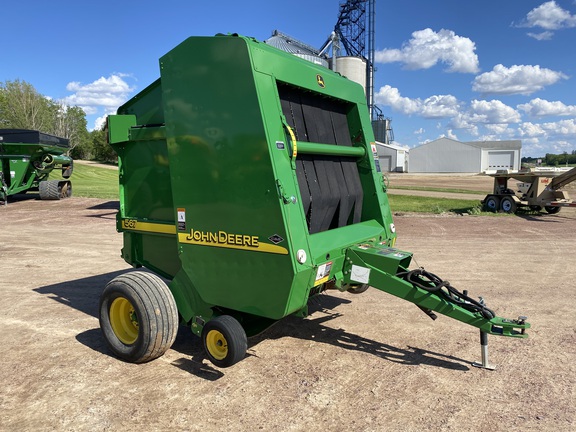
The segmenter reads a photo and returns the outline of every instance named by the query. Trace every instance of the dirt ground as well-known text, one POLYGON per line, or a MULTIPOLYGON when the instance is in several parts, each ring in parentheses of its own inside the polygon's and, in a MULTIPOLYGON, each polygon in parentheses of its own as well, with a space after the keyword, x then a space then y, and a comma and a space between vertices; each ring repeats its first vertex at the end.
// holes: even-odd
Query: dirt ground
POLYGON ((488 193, 492 191, 494 181, 493 177, 487 175, 477 174, 463 174, 459 175, 453 174, 421 174, 399 173, 386 173, 391 189, 395 186, 412 187, 442 188, 451 189, 459 189, 484 192, 488 193))
POLYGON ((412 304, 372 288, 362 295, 332 292, 321 297, 314 313, 306 319, 286 318, 250 342, 246 359, 228 369, 217 369, 205 359, 200 340, 182 327, 172 348, 160 359, 141 365, 125 363, 112 356, 106 347, 98 325, 97 312, 99 294, 108 280, 129 269, 119 256, 122 238, 115 230, 116 201, 75 198, 58 202, 40 201, 31 196, 0 207, 0 346, 0 431, 116 431, 121 430, 176 431, 310 431, 576 431, 576 317, 574 313, 576 269, 576 209, 564 209, 557 215, 485 217, 400 215, 395 218, 399 248, 414 252, 416 264, 450 281, 454 287, 485 298, 498 315, 513 318, 527 314, 532 325, 529 339, 489 337, 490 361, 498 366, 494 372, 475 368, 470 363, 481 360, 478 330, 443 316, 433 322, 412 304))

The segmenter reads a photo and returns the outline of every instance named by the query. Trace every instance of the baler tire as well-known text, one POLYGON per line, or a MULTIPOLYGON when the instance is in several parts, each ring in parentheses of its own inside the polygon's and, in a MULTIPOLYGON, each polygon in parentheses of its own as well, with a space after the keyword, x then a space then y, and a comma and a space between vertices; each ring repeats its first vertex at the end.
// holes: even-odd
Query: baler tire
POLYGON ((207 322, 202 331, 202 338, 205 351, 210 361, 215 365, 223 368, 232 366, 244 358, 247 350, 247 338, 246 333, 242 326, 234 317, 227 315, 221 315, 207 322))
POLYGON ((367 288, 371 287, 367 284, 362 284, 360 285, 356 285, 352 287, 347 289, 347 293, 348 292, 352 294, 359 294, 363 293, 369 289, 367 288))
POLYGON ((114 354, 124 360, 135 363, 147 362, 162 356, 171 346, 176 338, 179 320, 178 310, 173 296, 165 282, 156 275, 140 271, 136 271, 118 276, 109 282, 104 289, 100 298, 99 313, 100 326, 107 344, 114 354))
POLYGON ((545 209, 547 213, 552 214, 556 214, 561 211, 561 207, 551 206, 545 206, 545 209))
POLYGON ((47 180, 39 182, 39 193, 40 199, 45 200, 61 200, 61 189, 58 180, 47 180))

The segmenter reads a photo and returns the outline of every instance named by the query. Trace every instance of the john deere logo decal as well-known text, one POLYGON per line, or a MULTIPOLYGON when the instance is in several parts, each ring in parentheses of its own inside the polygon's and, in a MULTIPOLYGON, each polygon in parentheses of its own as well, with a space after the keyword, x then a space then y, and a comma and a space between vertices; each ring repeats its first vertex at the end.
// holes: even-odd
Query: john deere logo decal
POLYGON ((323 77, 319 74, 317 74, 316 77, 318 85, 322 88, 325 88, 325 83, 323 77))

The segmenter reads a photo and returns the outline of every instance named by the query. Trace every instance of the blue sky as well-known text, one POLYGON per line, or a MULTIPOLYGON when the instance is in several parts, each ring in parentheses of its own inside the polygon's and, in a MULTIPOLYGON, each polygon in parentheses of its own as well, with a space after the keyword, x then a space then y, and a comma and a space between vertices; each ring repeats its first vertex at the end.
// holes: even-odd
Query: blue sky
MULTIPOLYGON (((576 62, 573 55, 576 42, 576 0, 537 1, 529 0, 486 0, 479 2, 456 0, 414 0, 394 1, 376 0, 376 67, 375 82, 376 102, 385 115, 391 118, 396 143, 412 147, 444 136, 463 141, 521 139, 524 157, 576 151, 576 62)), ((239 33, 265 41, 277 29, 313 46, 321 47, 337 21, 339 0, 293 0, 289 2, 254 0, 232 1, 165 0, 161 2, 127 0, 90 2, 59 0, 54 2, 22 0, 3 4, 0 40, 0 83, 18 79, 31 83, 42 95, 86 109, 90 130, 120 105, 159 77, 158 59, 188 36, 209 36, 219 33, 239 33)))

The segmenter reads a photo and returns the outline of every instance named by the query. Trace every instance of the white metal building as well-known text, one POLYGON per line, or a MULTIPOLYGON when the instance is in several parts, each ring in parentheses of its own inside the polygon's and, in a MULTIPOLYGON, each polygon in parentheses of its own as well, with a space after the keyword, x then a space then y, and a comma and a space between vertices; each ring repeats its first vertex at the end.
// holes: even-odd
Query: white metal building
POLYGON ((376 142, 380 165, 382 172, 408 172, 409 149, 397 145, 378 142, 376 142))
POLYGON ((461 142, 444 137, 411 149, 410 154, 409 172, 414 173, 469 173, 492 172, 499 170, 520 170, 521 158, 521 140, 461 142))

